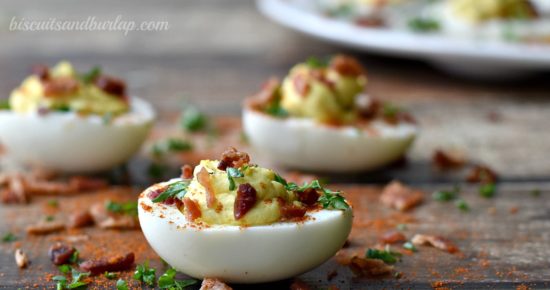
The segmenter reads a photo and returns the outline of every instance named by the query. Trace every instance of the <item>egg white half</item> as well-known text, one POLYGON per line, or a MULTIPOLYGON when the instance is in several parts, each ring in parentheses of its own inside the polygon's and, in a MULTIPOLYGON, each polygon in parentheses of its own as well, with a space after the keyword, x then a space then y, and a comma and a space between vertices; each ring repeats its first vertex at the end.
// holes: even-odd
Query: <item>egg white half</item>
POLYGON ((130 112, 114 118, 108 123, 98 115, 80 116, 71 112, 52 112, 42 115, 35 112, 27 114, 21 114, 6 110, 0 110, 0 143, 6 147, 8 155, 20 163, 37 166, 48 169, 65 172, 92 172, 106 170, 127 161, 131 156, 137 152, 146 138, 152 126, 155 116, 154 111, 150 104, 140 98, 130 98, 130 112))
POLYGON ((373 121, 370 126, 379 133, 373 134, 366 130, 362 130, 352 126, 334 127, 319 124, 313 120, 305 118, 277 118, 249 108, 245 105, 243 113, 243 127, 250 143, 257 151, 270 157, 273 162, 288 167, 316 171, 339 172, 346 172, 373 169, 390 163, 400 158, 409 148, 418 132, 417 126, 407 123, 400 123, 394 126, 381 121, 373 121))
POLYGON ((352 220, 352 210, 323 210, 307 214, 311 218, 303 222, 281 222, 269 225, 244 227, 217 225, 206 227, 197 226, 187 221, 184 215, 175 207, 152 202, 146 194, 156 186, 152 186, 139 196, 138 207, 140 224, 143 232, 150 245, 160 257, 177 270, 196 278, 215 277, 231 283, 258 283, 274 281, 289 278, 308 271, 318 266, 334 255, 344 244, 351 230, 352 220))

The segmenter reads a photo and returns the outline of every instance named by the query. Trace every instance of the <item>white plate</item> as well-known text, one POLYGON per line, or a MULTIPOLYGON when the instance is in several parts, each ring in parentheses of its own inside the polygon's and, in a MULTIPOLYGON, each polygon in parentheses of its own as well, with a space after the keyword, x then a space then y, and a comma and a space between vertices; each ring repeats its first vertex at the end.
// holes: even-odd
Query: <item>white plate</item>
POLYGON ((437 35, 429 35, 400 30, 362 27, 346 21, 327 17, 322 15, 315 6, 315 1, 279 0, 257 0, 258 9, 267 17, 285 26, 312 36, 361 50, 370 51, 392 55, 418 58, 428 61, 441 68, 451 72, 469 76, 491 78, 514 77, 537 71, 550 70, 550 46, 540 45, 534 45, 467 39, 460 39, 437 35))

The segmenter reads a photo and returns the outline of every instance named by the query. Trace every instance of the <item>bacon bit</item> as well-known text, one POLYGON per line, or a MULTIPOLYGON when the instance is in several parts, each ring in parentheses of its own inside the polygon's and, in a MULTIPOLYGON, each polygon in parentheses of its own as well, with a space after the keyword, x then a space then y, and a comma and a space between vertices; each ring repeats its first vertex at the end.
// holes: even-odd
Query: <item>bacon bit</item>
POLYGON ((109 76, 101 75, 95 81, 96 86, 98 87, 102 90, 107 93, 115 96, 124 97, 126 94, 126 85, 124 81, 120 79, 113 77, 109 76))
POLYGON ((106 229, 128 230, 135 229, 140 229, 139 222, 136 217, 131 216, 127 215, 119 214, 109 212, 105 207, 104 203, 98 202, 91 206, 89 212, 93 219, 95 224, 101 228, 106 229))
POLYGON ((28 195, 24 187, 24 182, 22 177, 18 175, 15 175, 10 178, 7 178, 8 187, 2 191, 2 203, 28 203, 29 199, 28 195))
POLYGON ((74 78, 68 77, 57 77, 59 78, 50 79, 43 82, 44 88, 44 97, 60 97, 64 96, 69 95, 76 92, 79 87, 79 83, 74 78))
POLYGON ((424 193, 421 191, 412 189, 407 187, 398 181, 393 181, 385 187, 380 197, 380 201, 387 206, 393 208, 397 209, 401 211, 405 211, 414 207, 421 203, 423 199, 424 193))
POLYGON ((220 280, 216 278, 205 278, 202 282, 200 290, 232 290, 232 288, 220 280))
POLYGON ((282 219, 285 220, 297 220, 301 219, 305 216, 306 210, 305 208, 300 207, 293 205, 284 205, 281 207, 281 211, 282 219))
POLYGON ((382 106, 381 102, 377 99, 373 98, 366 94, 362 94, 358 96, 356 101, 359 113, 360 114, 362 118, 369 120, 374 119, 379 113, 382 107, 382 106))
POLYGON ((481 165, 475 165, 471 170, 466 179, 468 182, 475 183, 493 183, 497 181, 498 177, 494 170, 493 170, 487 166, 481 165))
POLYGON ((27 267, 29 263, 29 261, 27 255, 21 249, 17 248, 14 255, 17 266, 22 269, 27 267))
POLYGON ((343 55, 335 55, 331 60, 329 65, 331 69, 333 69, 339 73, 346 76, 355 76, 364 75, 365 73, 363 66, 354 58, 349 56, 343 55))
POLYGON ((71 228, 80 228, 85 227, 91 225, 93 225, 94 221, 92 216, 88 210, 87 210, 80 212, 76 212, 72 214, 69 216, 68 227, 71 228))
POLYGON ((106 272, 116 272, 121 271, 128 270, 133 267, 135 257, 133 251, 124 255, 119 255, 106 259, 105 258, 99 259, 92 259, 82 262, 79 266, 83 271, 92 273, 90 275, 95 275, 102 274, 106 272))
POLYGON ((66 245, 59 242, 50 247, 49 252, 48 250, 48 255, 51 261, 56 265, 60 265, 68 263, 76 249, 74 247, 70 247, 66 245))
POLYGON ((516 214, 519 210, 520 209, 516 206, 514 206, 510 208, 509 211, 510 214, 516 214))
POLYGON ((84 235, 71 235, 65 236, 64 235, 63 240, 68 242, 71 243, 78 243, 86 241, 90 239, 91 238, 87 235, 83 234, 84 235))
POLYGON ((69 187, 75 191, 77 192, 92 191, 103 189, 107 187, 108 186, 108 182, 104 179, 92 178, 84 176, 73 176, 69 181, 69 187))
POLYGON ((243 183, 245 184, 240 184, 238 188, 237 193, 234 204, 234 217, 237 221, 244 216, 255 204, 257 200, 257 194, 255 189, 248 183, 243 183))
POLYGON ((308 284, 301 280, 297 278, 295 278, 290 286, 290 290, 310 290, 311 288, 308 284))
POLYGON ((147 193, 147 197, 152 200, 159 196, 162 193, 167 189, 167 186, 155 186, 155 188, 151 190, 147 193))
POLYGON ((362 27, 382 27, 386 26, 386 24, 383 18, 374 16, 370 16, 372 17, 363 17, 356 20, 355 19, 355 24, 362 27))
POLYGON ((372 259, 359 257, 355 256, 351 260, 348 266, 355 275, 361 277, 372 277, 384 275, 391 273, 393 271, 394 267, 385 263, 379 259, 372 259))
POLYGON ((37 64, 32 67, 32 74, 36 75, 41 81, 45 81, 49 79, 50 75, 49 74, 49 67, 43 64, 37 64))
POLYGON ((415 245, 430 245, 434 247, 448 252, 449 253, 455 253, 459 251, 458 247, 453 243, 449 240, 443 237, 430 235, 416 234, 410 241, 415 245))
POLYGON ((464 157, 454 152, 446 152, 442 150, 435 150, 432 156, 432 164, 437 168, 441 170, 455 169, 463 167, 465 163, 464 157))
POLYGON ((330 281, 335 278, 338 274, 337 270, 333 270, 327 273, 327 281, 330 281))
POLYGON ((312 188, 308 188, 302 192, 297 192, 297 197, 299 201, 307 205, 308 206, 312 206, 317 204, 318 199, 320 195, 319 194, 316 190, 312 188))
POLYGON ((193 178, 193 172, 194 168, 192 166, 185 164, 187 165, 182 166, 181 169, 182 172, 181 177, 183 179, 189 179, 193 178))
POLYGON ((307 82, 304 75, 300 74, 298 74, 293 77, 292 81, 295 89, 300 96, 304 97, 308 94, 310 89, 310 85, 307 82))
POLYGON ((65 225, 60 222, 55 221, 49 222, 42 221, 38 223, 27 227, 26 230, 28 234, 37 235, 44 235, 52 233, 61 231, 65 229, 65 225))
POLYGON ((396 230, 390 230, 386 232, 381 236, 380 241, 385 244, 393 244, 406 241, 406 238, 404 234, 396 230))
POLYGON ((271 78, 262 85, 261 90, 257 94, 253 96, 247 101, 249 106, 252 108, 259 110, 274 102, 278 96, 277 91, 280 86, 280 81, 276 78, 271 78))
POLYGON ((222 170, 226 170, 227 167, 239 168, 243 166, 244 165, 249 164, 250 160, 250 158, 248 154, 244 152, 239 151, 233 147, 229 147, 227 150, 222 153, 220 161, 218 167, 218 169, 222 170))
POLYGON ((202 214, 200 208, 195 201, 187 197, 183 198, 183 202, 185 209, 186 218, 191 221, 193 221, 198 218, 202 216, 202 214))
POLYGON ((207 203, 207 207, 212 209, 216 207, 217 201, 215 194, 215 192, 210 181, 210 175, 206 168, 202 167, 200 171, 198 172, 197 177, 198 182, 204 187, 206 193, 207 203))

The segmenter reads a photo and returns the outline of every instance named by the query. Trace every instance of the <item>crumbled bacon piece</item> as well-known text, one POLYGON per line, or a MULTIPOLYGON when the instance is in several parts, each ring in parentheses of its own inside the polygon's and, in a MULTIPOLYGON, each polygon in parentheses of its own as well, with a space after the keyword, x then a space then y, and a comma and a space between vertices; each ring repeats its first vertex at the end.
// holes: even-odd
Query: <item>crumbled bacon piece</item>
POLYGON ((184 179, 189 179, 193 178, 193 167, 189 165, 185 164, 187 165, 182 166, 181 171, 182 171, 181 178, 184 179))
POLYGON ((244 216, 255 204, 257 200, 257 195, 256 191, 253 186, 248 183, 243 183, 245 184, 240 184, 237 190, 237 193, 234 204, 234 217, 237 221, 244 216))
POLYGON ((466 179, 467 179, 468 182, 477 183, 493 183, 497 181, 498 177, 495 171, 488 167, 489 166, 479 165, 475 165, 471 170, 466 179))
POLYGON ((71 228, 80 228, 88 226, 93 224, 94 222, 93 218, 88 210, 83 210, 85 211, 79 211, 74 213, 69 216, 68 227, 71 228))
POLYGON ((374 16, 369 16, 371 17, 362 17, 356 20, 355 19, 355 24, 362 27, 382 27, 386 26, 386 24, 383 18, 374 16))
POLYGON ((392 244, 406 241, 406 238, 404 234, 396 230, 390 230, 386 232, 380 237, 380 241, 385 244, 392 244))
POLYGON ((109 212, 106 208, 104 202, 98 202, 91 206, 89 212, 93 219, 95 224, 104 229, 116 229, 120 230, 133 229, 139 229, 139 222, 137 218, 133 216, 109 212))
POLYGON ((459 251, 458 247, 452 242, 446 238, 439 236, 430 235, 416 234, 410 241, 415 245, 430 245, 436 248, 446 251, 450 253, 455 253, 459 251))
POLYGON ((243 166, 244 165, 249 164, 250 160, 250 158, 248 154, 244 152, 239 151, 233 147, 229 147, 227 150, 222 153, 221 158, 221 159, 218 165, 218 169, 222 170, 226 170, 227 167, 239 168, 243 166))
POLYGON ((454 169, 464 166, 465 162, 464 157, 457 154, 456 153, 446 152, 442 150, 435 150, 432 156, 432 164, 437 168, 441 170, 454 169))
POLYGON ((206 194, 207 203, 207 207, 212 209, 216 207, 217 201, 215 194, 214 188, 212 186, 210 178, 210 175, 206 168, 202 167, 200 171, 198 172, 197 177, 198 182, 204 187, 206 194))
POLYGON ((49 67, 43 64, 37 64, 32 67, 32 73, 38 77, 41 81, 45 81, 49 79, 49 67))
POLYGON ((283 220, 297 220, 302 218, 305 216, 306 210, 305 208, 300 207, 293 205, 283 205, 281 208, 281 215, 283 220))
POLYGON ((290 286, 290 290, 310 290, 311 288, 308 284, 301 280, 297 278, 295 278, 290 286))
POLYGON ((126 94, 126 85, 124 81, 120 79, 109 76, 101 75, 95 80, 95 84, 102 90, 107 93, 115 96, 124 97, 126 94))
POLYGON ((387 206, 393 208, 403 211, 410 209, 416 206, 422 202, 424 195, 422 191, 412 189, 405 186, 398 181, 393 181, 385 187, 380 197, 380 201, 387 206))
POLYGON ((384 275, 391 273, 394 269, 393 266, 386 264, 382 260, 378 259, 372 259, 359 257, 355 256, 351 260, 348 266, 352 271, 356 275, 360 277, 372 277, 384 275))
POLYGON ((329 65, 331 69, 333 69, 339 73, 343 75, 350 76, 358 76, 364 74, 364 68, 355 58, 343 55, 335 55, 331 60, 329 65))
POLYGON ((233 289, 222 281, 216 278, 204 278, 202 282, 200 290, 231 290, 233 289))
POLYGON ((28 234, 37 235, 44 235, 52 233, 61 231, 65 229, 65 225, 63 223, 55 221, 50 222, 46 222, 42 221, 38 223, 33 225, 28 226, 26 230, 28 234))
POLYGON ((78 81, 73 78, 69 77, 61 77, 57 78, 50 79, 44 82, 44 96, 49 97, 59 97, 69 95, 76 92, 79 87, 78 81))
POLYGON ((102 274, 106 272, 115 272, 127 270, 131 269, 134 263, 135 257, 133 251, 124 255, 118 255, 110 258, 94 259, 87 260, 79 264, 79 266, 83 271, 88 272, 92 275, 102 274))
POLYGON ((108 182, 106 180, 97 178, 93 178, 84 176, 75 176, 70 178, 69 183, 69 187, 70 187, 75 191, 79 192, 88 191, 92 191, 106 188, 108 186, 108 182))
POLYGON ((300 74, 293 76, 293 77, 292 81, 295 89, 300 96, 304 97, 308 94, 310 89, 310 85, 305 78, 305 76, 301 74, 300 74))
POLYGON ((338 274, 337 270, 333 270, 327 273, 327 281, 330 281, 335 278, 338 274))
POLYGON ((16 175, 12 177, 7 179, 8 188, 7 188, 2 191, 2 203, 27 203, 29 200, 28 194, 25 189, 23 177, 16 175))
POLYGON ((316 189, 311 188, 309 188, 301 192, 296 192, 297 197, 299 201, 307 205, 308 206, 312 206, 317 204, 318 199, 320 195, 319 194, 316 189))
POLYGON ((192 221, 193 221, 198 218, 202 215, 201 211, 199 207, 195 201, 187 197, 183 198, 183 203, 185 208, 185 212, 187 220, 192 221))
POLYGON ((67 245, 58 242, 50 247, 49 252, 48 250, 48 255, 53 264, 58 265, 67 264, 70 260, 73 254, 75 253, 76 249, 67 245))
POLYGON ((22 269, 27 267, 29 263, 29 261, 27 255, 19 248, 15 250, 15 254, 14 255, 17 266, 22 269))
POLYGON ((167 188, 167 186, 161 186, 157 185, 151 190, 147 193, 147 197, 151 199, 152 200, 154 199, 164 192, 167 188))
POLYGON ((253 108, 259 110, 263 108, 276 101, 278 97, 278 89, 280 86, 279 80, 275 78, 272 78, 265 82, 262 86, 260 91, 255 95, 248 100, 248 105, 253 108))
POLYGON ((374 119, 379 113, 382 107, 382 105, 380 101, 365 94, 362 94, 357 97, 356 102, 357 107, 360 114, 362 118, 367 119, 374 119))

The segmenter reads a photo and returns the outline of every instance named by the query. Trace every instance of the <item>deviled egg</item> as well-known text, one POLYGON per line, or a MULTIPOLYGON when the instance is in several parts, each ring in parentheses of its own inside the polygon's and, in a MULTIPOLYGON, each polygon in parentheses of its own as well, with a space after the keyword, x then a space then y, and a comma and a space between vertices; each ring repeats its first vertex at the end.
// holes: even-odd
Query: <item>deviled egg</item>
POLYGON ((340 193, 325 188, 315 181, 300 186, 287 181, 273 171, 251 163, 248 155, 231 148, 222 154, 221 160, 202 160, 196 168, 184 167, 182 177, 151 186, 140 195, 138 203, 139 218, 142 230, 149 243, 159 256, 174 268, 195 278, 216 277, 227 282, 244 283, 256 283, 273 281, 296 276, 318 266, 334 255, 344 244, 350 232, 352 223, 352 209, 340 193))
POLYGON ((526 42, 547 39, 550 35, 550 21, 541 17, 536 5, 528 0, 448 0, 434 5, 428 9, 433 16, 440 19, 443 32, 447 34, 469 38, 488 40, 526 42))
POLYGON ((281 84, 276 80, 269 81, 257 95, 245 101, 243 112, 243 127, 250 143, 257 151, 270 157, 275 163, 294 168, 318 171, 342 172, 373 169, 387 164, 400 158, 409 148, 416 136, 418 129, 409 114, 389 103, 374 99, 365 94, 367 79, 365 70, 358 61, 348 56, 339 55, 332 57, 327 63, 314 59, 294 66, 281 84))
POLYGON ((7 108, 0 110, 0 142, 6 147, 8 155, 21 163, 64 172, 89 172, 105 170, 124 162, 137 152, 147 136, 154 120, 155 114, 150 104, 141 99, 128 97, 125 84, 122 80, 102 74, 98 67, 85 74, 78 74, 70 63, 63 61, 51 69, 42 65, 34 67, 33 74, 25 79, 20 86, 12 91, 7 108))

